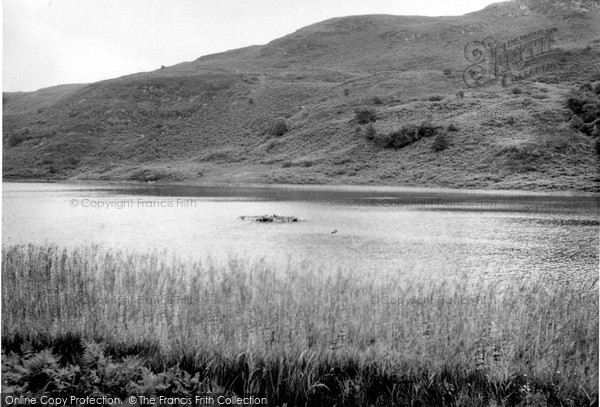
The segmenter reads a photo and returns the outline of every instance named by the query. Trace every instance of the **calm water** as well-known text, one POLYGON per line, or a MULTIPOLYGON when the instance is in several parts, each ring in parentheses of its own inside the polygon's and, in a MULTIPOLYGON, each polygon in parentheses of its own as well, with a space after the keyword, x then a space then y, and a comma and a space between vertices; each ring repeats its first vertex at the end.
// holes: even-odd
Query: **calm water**
POLYGON ((459 274, 500 277, 515 273, 554 273, 560 276, 598 272, 599 219, 598 196, 564 196, 535 194, 466 192, 390 188, 348 187, 215 187, 87 185, 31 183, 4 183, 3 188, 3 244, 28 243, 49 243, 68 247, 94 244, 109 248, 124 248, 141 250, 166 249, 184 256, 224 259, 235 255, 278 262, 310 260, 327 270, 347 269, 378 274, 399 273, 426 279, 459 274), (302 219, 298 223, 266 224, 239 220, 240 215, 288 214, 302 219))

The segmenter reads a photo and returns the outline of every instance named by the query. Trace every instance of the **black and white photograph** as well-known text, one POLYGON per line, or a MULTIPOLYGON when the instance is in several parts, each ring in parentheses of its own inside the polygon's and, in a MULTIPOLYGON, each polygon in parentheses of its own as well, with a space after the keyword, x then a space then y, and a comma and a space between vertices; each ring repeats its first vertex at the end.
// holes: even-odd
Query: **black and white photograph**
POLYGON ((9 407, 132 406, 403 407, 599 407, 600 136, 600 1, 596 0, 320 0, 2 0, 2 31, 1 350, 0 405, 9 407))

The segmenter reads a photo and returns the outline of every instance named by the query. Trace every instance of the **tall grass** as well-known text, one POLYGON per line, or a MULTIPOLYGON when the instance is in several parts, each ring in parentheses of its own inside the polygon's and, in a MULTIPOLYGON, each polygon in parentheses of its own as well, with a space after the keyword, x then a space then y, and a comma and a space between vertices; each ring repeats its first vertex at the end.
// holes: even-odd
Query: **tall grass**
POLYGON ((426 286, 400 280, 400 276, 383 281, 346 272, 325 274, 306 263, 279 265, 233 259, 222 265, 208 259, 200 261, 184 260, 165 253, 138 253, 89 247, 67 250, 52 246, 3 246, 2 259, 2 330, 3 360, 13 351, 17 358, 25 358, 23 347, 48 348, 59 355, 62 364, 79 363, 89 341, 104 343, 108 355, 118 359, 132 354, 142 358, 144 366, 157 373, 176 365, 204 379, 241 392, 267 395, 271 401, 315 405, 355 405, 454 405, 468 402, 477 405, 513 405, 537 398, 553 405, 598 403, 598 292, 593 280, 564 282, 545 278, 516 278, 502 284, 470 280, 426 286))

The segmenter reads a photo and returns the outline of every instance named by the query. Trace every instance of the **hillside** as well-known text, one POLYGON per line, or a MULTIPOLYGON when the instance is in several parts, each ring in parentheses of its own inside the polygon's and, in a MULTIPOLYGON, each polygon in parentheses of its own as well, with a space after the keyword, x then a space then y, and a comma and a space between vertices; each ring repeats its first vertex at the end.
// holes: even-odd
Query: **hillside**
POLYGON ((3 94, 3 179, 42 178, 204 183, 209 182, 317 183, 427 186, 504 189, 600 191, 599 157, 595 147, 600 99, 594 99, 595 82, 600 81, 600 13, 596 2, 557 2, 538 0, 518 0, 494 4, 482 10, 459 17, 417 17, 374 15, 337 18, 312 25, 264 45, 234 50, 160 69, 85 85, 65 85, 27 93, 3 94), (496 83, 469 88, 462 74, 471 63, 464 58, 466 45, 493 36, 499 43, 555 27, 551 52, 534 62, 550 67, 505 86, 496 83), (571 91, 584 85, 579 117, 567 102, 571 91))

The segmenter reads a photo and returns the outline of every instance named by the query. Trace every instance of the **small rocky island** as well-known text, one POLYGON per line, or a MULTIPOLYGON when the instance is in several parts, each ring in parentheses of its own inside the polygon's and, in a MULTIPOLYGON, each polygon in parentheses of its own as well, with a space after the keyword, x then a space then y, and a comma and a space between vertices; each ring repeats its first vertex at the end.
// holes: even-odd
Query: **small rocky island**
POLYGON ((241 216, 240 219, 245 220, 249 220, 257 222, 276 222, 280 223, 295 222, 299 221, 297 217, 288 216, 268 215, 261 215, 259 216, 241 216))

